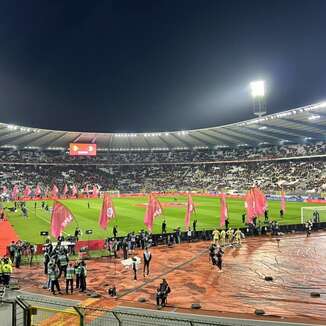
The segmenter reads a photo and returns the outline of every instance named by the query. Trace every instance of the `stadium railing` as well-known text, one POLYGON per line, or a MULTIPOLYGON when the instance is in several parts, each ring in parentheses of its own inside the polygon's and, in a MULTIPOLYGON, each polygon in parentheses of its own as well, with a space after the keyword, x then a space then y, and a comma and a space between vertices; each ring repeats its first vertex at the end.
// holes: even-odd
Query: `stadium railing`
MULTIPOLYGON (((283 321, 277 320, 273 320, 263 316, 256 319, 253 314, 252 318, 243 319, 232 317, 222 317, 205 315, 203 312, 196 313, 183 313, 150 309, 137 308, 120 306, 113 309, 109 309, 97 307, 84 307, 80 305, 73 306, 58 300, 52 300, 43 296, 41 298, 29 297, 28 295, 19 297, 15 300, 10 301, 13 307, 19 307, 20 311, 12 310, 10 321, 14 321, 9 325, 19 326, 56 325, 82 326, 86 325, 97 326, 109 325, 116 326, 150 326, 154 325, 171 326, 204 326, 209 325, 232 326, 283 326, 283 321), (18 313, 23 317, 18 319, 18 313), (13 316, 17 311, 17 317, 13 316)), ((309 324, 290 322, 284 322, 285 326, 309 326, 313 324, 309 324)))

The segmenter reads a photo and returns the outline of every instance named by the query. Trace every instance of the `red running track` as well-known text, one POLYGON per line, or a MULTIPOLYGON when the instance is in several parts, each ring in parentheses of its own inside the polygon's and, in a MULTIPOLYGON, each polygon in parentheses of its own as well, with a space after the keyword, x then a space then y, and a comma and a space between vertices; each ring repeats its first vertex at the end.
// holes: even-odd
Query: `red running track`
POLYGON ((4 256, 5 255, 7 251, 7 247, 11 242, 12 241, 16 241, 19 239, 18 236, 15 231, 11 225, 8 220, 4 220, 0 222, 0 256, 4 256))

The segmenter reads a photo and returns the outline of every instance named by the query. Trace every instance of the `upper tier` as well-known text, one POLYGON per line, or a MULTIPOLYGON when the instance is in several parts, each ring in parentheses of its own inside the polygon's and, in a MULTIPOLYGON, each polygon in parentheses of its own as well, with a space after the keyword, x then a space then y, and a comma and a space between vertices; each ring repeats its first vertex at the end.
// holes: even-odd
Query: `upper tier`
POLYGON ((24 127, 0 123, 0 147, 23 149, 67 149, 70 143, 76 142, 83 143, 96 143, 99 151, 158 150, 200 149, 211 148, 246 146, 256 147, 262 144, 278 145, 287 143, 302 144, 311 141, 326 141, 326 102, 318 103, 249 120, 221 126, 183 131, 173 131, 138 133, 102 133, 52 130, 24 127))

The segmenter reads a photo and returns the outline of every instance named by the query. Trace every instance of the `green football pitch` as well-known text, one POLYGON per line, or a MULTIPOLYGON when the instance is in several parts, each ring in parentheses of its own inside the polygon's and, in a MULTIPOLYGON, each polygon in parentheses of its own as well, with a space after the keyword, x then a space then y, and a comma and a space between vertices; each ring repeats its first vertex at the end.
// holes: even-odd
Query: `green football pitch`
MULTIPOLYGON (((82 240, 103 239, 112 235, 112 229, 114 225, 118 225, 118 235, 121 236, 133 231, 137 232, 145 228, 143 223, 147 197, 121 197, 112 199, 116 210, 116 218, 110 221, 109 227, 106 231, 101 229, 98 224, 98 221, 102 200, 98 199, 61 200, 72 212, 75 219, 65 230, 64 235, 73 234, 77 225, 82 231, 82 240), (89 229, 93 230, 93 234, 89 236, 84 233, 89 229), (88 209, 88 202, 90 206, 88 209)), ((44 239, 40 235, 40 231, 50 231, 50 227, 51 213, 41 209, 41 202, 37 202, 37 206, 35 210, 33 201, 27 202, 28 214, 28 218, 24 219, 19 209, 16 213, 12 213, 6 210, 10 222, 17 233, 20 239, 28 241, 32 243, 43 243, 44 239)), ((167 228, 168 232, 178 227, 184 230, 184 222, 186 207, 186 196, 178 196, 176 197, 157 197, 163 205, 163 214, 155 219, 153 233, 160 233, 163 219, 167 221, 167 228)), ((197 197, 192 197, 196 207, 196 213, 193 213, 192 220, 197 218, 197 230, 213 229, 219 225, 219 198, 209 197, 197 197)), ((282 219, 279 217, 280 201, 269 201, 269 213, 270 219, 275 219, 281 224, 297 224, 301 223, 301 207, 315 205, 308 203, 298 203, 288 202, 286 208, 286 213, 282 219)), ((229 219, 231 227, 243 227, 241 216, 244 212, 244 201, 237 199, 227 199, 229 210, 229 219)), ((7 203, 4 207, 12 207, 14 203, 7 203)), ((49 201, 49 206, 52 207, 53 201, 49 201)), ((322 206, 321 204, 316 204, 315 206, 322 206)))

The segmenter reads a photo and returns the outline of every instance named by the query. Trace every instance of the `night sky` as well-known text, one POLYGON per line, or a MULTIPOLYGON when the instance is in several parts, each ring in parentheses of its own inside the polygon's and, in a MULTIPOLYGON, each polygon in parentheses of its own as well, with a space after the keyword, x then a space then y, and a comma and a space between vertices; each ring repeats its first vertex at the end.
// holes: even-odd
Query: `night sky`
POLYGON ((326 1, 274 0, 245 1, 191 0, 122 0, 90 1, 2 0, 0 4, 0 121, 33 127, 69 130, 115 132, 165 131, 206 127, 252 118, 251 100, 248 84, 253 79, 265 79, 268 87, 267 104, 269 114, 326 99, 326 1))

